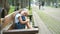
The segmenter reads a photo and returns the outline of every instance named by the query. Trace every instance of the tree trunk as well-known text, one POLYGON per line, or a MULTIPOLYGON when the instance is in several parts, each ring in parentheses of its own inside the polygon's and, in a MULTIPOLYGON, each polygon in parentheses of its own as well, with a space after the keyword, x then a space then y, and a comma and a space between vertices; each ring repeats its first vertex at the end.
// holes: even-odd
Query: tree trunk
POLYGON ((31 3, 30 5, 31 1, 32 0, 29 0, 29 11, 31 7, 31 3))
POLYGON ((8 14, 10 7, 8 1, 9 0, 4 0, 3 2, 3 6, 4 8, 7 12, 7 14, 8 14))

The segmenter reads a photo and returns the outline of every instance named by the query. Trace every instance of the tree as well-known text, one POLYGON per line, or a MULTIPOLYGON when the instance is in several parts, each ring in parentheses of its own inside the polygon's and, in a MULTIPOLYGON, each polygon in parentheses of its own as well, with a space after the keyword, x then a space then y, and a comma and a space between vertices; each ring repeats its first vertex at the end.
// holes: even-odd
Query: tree
POLYGON ((1 0, 0 1, 0 7, 2 7, 2 5, 3 1, 1 0))
POLYGON ((7 0, 0 0, 0 12, 1 12, 0 16, 2 17, 3 16, 4 19, 5 15, 7 15, 9 11, 9 7, 10 8, 7 0), (4 14, 2 14, 2 13, 3 13, 4 14))
POLYGON ((32 0, 29 0, 29 11, 31 7, 31 3, 30 5, 31 1, 32 0))

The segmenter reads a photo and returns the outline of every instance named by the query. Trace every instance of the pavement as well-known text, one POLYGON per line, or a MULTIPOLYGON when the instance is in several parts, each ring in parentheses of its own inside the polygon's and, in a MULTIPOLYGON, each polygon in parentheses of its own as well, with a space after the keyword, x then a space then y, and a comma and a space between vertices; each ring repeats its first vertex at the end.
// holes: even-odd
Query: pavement
POLYGON ((60 8, 51 8, 48 7, 44 8, 44 10, 41 10, 53 18, 59 21, 60 21, 60 8))
POLYGON ((59 21, 60 21, 60 8, 54 8, 48 7, 44 7, 44 9, 42 8, 39 10, 39 7, 37 6, 32 6, 32 11, 34 19, 35 25, 37 26, 38 24, 39 29, 39 33, 37 34, 54 34, 50 31, 49 30, 41 19, 37 13, 37 11, 40 11, 41 10, 46 13, 46 14, 59 21))
POLYGON ((35 25, 39 27, 39 33, 37 34, 52 34, 51 30, 50 32, 49 30, 41 19, 37 13, 37 11, 39 11, 38 7, 37 9, 36 7, 37 6, 33 7, 32 8, 32 12, 34 19, 33 17, 35 24, 35 25))

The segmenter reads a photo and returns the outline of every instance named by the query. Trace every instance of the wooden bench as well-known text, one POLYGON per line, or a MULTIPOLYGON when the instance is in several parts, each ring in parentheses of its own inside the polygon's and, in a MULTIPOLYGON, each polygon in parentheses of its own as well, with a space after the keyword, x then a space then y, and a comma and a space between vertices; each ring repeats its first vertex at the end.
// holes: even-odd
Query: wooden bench
POLYGON ((23 29, 11 30, 4 31, 3 34, 34 34, 38 33, 37 29, 38 30, 37 28, 34 29, 23 29))
POLYGON ((0 31, 1 29, 1 18, 0 20, 0 31))
POLYGON ((14 22, 13 24, 14 18, 14 16, 17 15, 15 14, 19 12, 13 12, 12 14, 5 16, 6 17, 2 20, 3 22, 1 23, 3 23, 2 26, 2 28, 3 34, 34 34, 38 33, 38 28, 28 29, 13 29, 14 27, 14 22), (3 20, 4 20, 5 21, 3 21, 3 20))

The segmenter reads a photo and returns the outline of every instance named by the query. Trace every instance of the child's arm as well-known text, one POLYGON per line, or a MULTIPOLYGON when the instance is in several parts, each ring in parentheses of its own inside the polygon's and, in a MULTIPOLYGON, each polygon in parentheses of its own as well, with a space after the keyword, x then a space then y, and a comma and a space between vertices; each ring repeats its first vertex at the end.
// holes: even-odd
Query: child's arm
POLYGON ((20 15, 18 18, 21 24, 26 24, 28 21, 29 20, 23 21, 20 15))
POLYGON ((26 24, 28 28, 32 28, 30 24, 29 25, 29 21, 30 21, 28 17, 26 17, 26 20, 28 20, 28 24, 27 22, 26 24))

